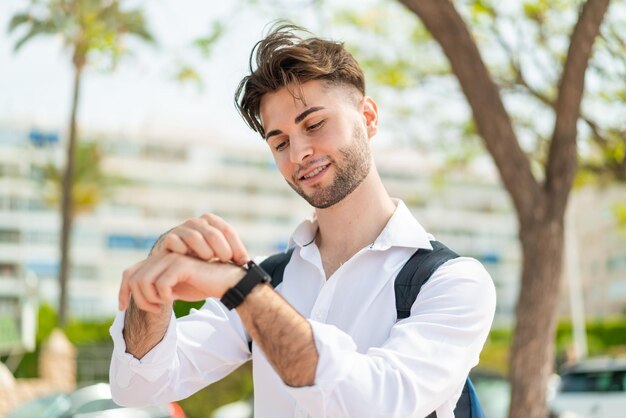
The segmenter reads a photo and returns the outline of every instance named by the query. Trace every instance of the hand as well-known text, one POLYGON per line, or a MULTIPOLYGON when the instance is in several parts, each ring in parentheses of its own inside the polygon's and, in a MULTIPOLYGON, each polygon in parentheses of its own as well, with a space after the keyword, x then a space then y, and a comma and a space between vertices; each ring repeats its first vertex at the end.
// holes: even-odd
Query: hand
POLYGON ((168 251, 183 255, 190 255, 208 261, 218 260, 222 262, 232 261, 237 264, 242 265, 249 261, 249 257, 245 248, 234 229, 219 216, 211 214, 205 214, 199 217, 193 218, 174 228, 158 241, 152 254, 168 251))
POLYGON ((157 314, 161 312, 163 305, 170 304, 175 300, 193 301, 205 299, 209 297, 222 297, 225 292, 236 284, 246 274, 244 269, 231 263, 207 262, 191 256, 163 251, 138 263, 124 271, 119 293, 119 309, 124 310, 129 306, 131 293, 135 303, 139 309, 157 314))

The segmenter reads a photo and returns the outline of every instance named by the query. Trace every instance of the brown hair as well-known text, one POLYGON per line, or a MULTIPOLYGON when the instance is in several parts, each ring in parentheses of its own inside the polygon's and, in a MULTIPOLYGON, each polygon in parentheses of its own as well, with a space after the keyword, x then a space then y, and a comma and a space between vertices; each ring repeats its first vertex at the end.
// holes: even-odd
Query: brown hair
POLYGON ((247 124, 264 137, 265 133, 260 118, 260 103, 263 95, 276 91, 289 85, 297 86, 310 80, 325 80, 332 84, 342 84, 356 87, 361 94, 365 94, 365 82, 363 72, 355 59, 345 48, 343 43, 321 39, 316 37, 302 38, 294 32, 308 32, 301 27, 283 23, 273 28, 268 35, 253 47, 249 62, 250 74, 242 79, 235 94, 235 105, 247 124), (253 70, 253 61, 257 66, 253 70))

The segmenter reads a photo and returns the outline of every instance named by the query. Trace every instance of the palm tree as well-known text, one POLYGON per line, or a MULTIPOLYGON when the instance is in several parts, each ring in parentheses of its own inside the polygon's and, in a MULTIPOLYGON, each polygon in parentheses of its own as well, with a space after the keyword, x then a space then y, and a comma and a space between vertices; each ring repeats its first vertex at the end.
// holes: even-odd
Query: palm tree
MULTIPOLYGON (((90 212, 94 210, 104 198, 108 196, 114 186, 124 183, 124 179, 104 174, 102 169, 103 154, 98 142, 84 142, 78 141, 75 156, 72 191, 72 207, 74 216, 90 212)), ((63 173, 58 166, 51 162, 42 167, 43 198, 50 207, 60 208, 63 195, 62 187, 63 173)))
POLYGON ((59 326, 65 326, 67 319, 67 283, 68 279, 70 238, 74 213, 72 191, 77 135, 77 116, 82 76, 86 65, 94 52, 107 56, 115 63, 124 51, 123 39, 130 35, 147 42, 153 42, 153 38, 147 28, 143 13, 139 10, 123 10, 120 6, 121 0, 31 0, 27 10, 14 15, 9 25, 9 32, 25 27, 25 32, 14 45, 16 51, 35 37, 46 35, 60 35, 71 56, 74 72, 72 104, 68 127, 68 136, 65 167, 63 171, 61 212, 62 224, 60 243, 61 256, 59 274, 60 297, 59 302, 59 326))

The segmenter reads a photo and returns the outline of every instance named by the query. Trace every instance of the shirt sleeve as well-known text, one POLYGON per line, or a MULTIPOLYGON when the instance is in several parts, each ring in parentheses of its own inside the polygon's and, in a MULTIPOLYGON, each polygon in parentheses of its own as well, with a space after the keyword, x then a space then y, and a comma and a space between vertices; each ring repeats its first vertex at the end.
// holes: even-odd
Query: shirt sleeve
POLYGON ((142 406, 179 400, 187 397, 211 383, 223 378, 250 358, 247 335, 237 313, 226 308, 216 299, 208 299, 200 310, 192 309, 189 315, 176 319, 173 314, 164 338, 140 360, 126 352, 126 347, 122 332, 124 325, 124 312, 118 313, 110 329, 114 344, 109 376, 113 401, 124 406, 142 406))
MULTIPOLYGON (((410 316, 396 323, 392 328, 388 339, 382 346, 370 348, 366 353, 357 353, 357 346, 349 335, 334 326, 310 320, 319 357, 314 386, 287 389, 292 397, 313 416, 422 417, 426 416, 452 400, 456 403, 471 368, 478 364, 479 356, 491 326, 495 311, 495 288, 489 274, 478 261, 468 258, 458 258, 448 262, 438 269, 423 287, 412 307, 410 316)), ((444 408, 449 411, 455 409, 453 404, 444 408)))

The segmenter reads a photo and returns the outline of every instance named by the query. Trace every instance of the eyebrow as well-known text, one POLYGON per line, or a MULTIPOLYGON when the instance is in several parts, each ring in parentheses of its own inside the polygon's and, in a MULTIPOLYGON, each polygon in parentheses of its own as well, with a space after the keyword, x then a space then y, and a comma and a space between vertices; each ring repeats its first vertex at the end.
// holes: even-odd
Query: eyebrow
MULTIPOLYGON (((316 106, 308 109, 302 112, 302 113, 295 117, 294 122, 296 124, 300 123, 303 120, 310 114, 317 111, 325 109, 324 107, 320 106, 316 106)), ((272 130, 266 134, 265 138, 266 142, 271 136, 282 134, 282 130, 272 130)))

